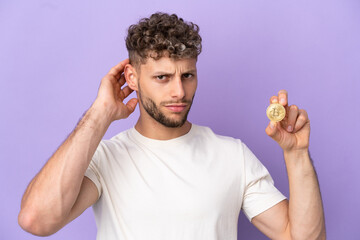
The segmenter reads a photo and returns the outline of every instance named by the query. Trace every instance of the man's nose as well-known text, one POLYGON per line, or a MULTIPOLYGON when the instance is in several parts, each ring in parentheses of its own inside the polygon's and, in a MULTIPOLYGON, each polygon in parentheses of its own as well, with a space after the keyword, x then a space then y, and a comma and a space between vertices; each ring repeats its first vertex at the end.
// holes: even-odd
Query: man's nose
POLYGON ((172 81, 171 86, 171 94, 172 98, 181 99, 183 99, 185 95, 183 84, 181 77, 177 77, 172 81))

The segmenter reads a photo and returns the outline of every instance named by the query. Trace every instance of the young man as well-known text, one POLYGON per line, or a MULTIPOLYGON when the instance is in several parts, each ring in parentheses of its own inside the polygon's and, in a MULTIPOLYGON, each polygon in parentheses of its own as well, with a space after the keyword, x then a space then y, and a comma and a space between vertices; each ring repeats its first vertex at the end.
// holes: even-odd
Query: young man
POLYGON ((283 90, 269 99, 271 103, 280 103, 287 109, 287 117, 279 123, 270 122, 265 132, 280 144, 283 150, 289 178, 290 202, 275 188, 269 173, 247 147, 238 139, 216 135, 209 128, 191 124, 187 119, 197 87, 196 57, 201 53, 201 39, 197 25, 185 22, 174 15, 158 13, 129 27, 126 43, 130 58, 118 64, 102 79, 97 98, 74 130, 30 183, 23 197, 19 219, 20 227, 33 234, 43 236, 53 234, 81 214, 84 210, 93 205, 98 229, 98 239, 187 239, 226 240, 237 239, 237 222, 240 208, 257 228, 272 239, 325 239, 325 229, 322 203, 317 178, 308 151, 309 144, 310 124, 306 111, 299 109, 296 105, 288 106, 287 92, 283 90), (112 121, 127 118, 134 110, 138 102, 140 110, 140 116, 134 128, 120 133, 109 140, 101 140, 112 121), (124 101, 132 91, 136 91, 137 97, 129 100, 125 105, 124 101))

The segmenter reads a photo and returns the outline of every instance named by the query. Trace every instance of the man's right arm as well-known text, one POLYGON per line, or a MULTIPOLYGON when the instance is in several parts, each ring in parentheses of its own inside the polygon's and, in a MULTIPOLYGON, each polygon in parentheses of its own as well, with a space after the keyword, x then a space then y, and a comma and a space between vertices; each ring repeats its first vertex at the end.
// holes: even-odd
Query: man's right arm
POLYGON ((124 76, 122 74, 124 67, 129 61, 125 60, 111 69, 109 73, 103 78, 95 101, 79 122, 75 129, 47 162, 41 170, 30 183, 25 192, 22 199, 20 212, 18 218, 18 222, 23 229, 35 235, 45 236, 53 234, 82 213, 87 208, 97 201, 98 196, 98 192, 95 184, 84 175, 97 148, 102 138, 106 132, 112 121, 128 117, 134 110, 137 103, 137 99, 132 99, 125 105, 122 101, 133 91, 127 86, 121 89, 125 82, 124 76))

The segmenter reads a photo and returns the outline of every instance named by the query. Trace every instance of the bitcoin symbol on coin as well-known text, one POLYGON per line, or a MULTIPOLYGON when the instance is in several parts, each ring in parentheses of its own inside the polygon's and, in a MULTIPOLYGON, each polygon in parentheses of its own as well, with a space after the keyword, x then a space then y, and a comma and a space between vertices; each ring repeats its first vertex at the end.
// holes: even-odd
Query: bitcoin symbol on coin
POLYGON ((278 117, 279 116, 279 112, 277 108, 273 107, 271 111, 272 116, 274 117, 278 117))
POLYGON ((271 121, 278 122, 284 119, 285 115, 286 115, 286 111, 284 107, 281 104, 275 103, 273 104, 272 104, 267 108, 266 113, 268 117, 271 121))

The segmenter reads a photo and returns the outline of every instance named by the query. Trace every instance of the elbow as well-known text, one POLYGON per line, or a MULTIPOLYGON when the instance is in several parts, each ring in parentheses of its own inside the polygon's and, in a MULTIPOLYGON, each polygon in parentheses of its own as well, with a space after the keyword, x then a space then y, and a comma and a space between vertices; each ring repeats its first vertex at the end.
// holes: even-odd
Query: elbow
POLYGON ((286 237, 283 239, 296 240, 326 240, 326 234, 325 225, 324 221, 319 221, 316 225, 316 223, 311 226, 303 226, 299 228, 291 228, 288 224, 286 237))
POLYGON ((322 233, 322 234, 307 236, 302 235, 301 237, 292 237, 289 239, 294 240, 326 240, 326 236, 325 233, 322 233))
POLYGON ((59 230, 53 225, 48 222, 39 221, 37 215, 29 211, 21 210, 18 216, 18 223, 23 230, 37 236, 49 236, 53 234, 59 230))
POLYGON ((308 232, 301 234, 291 235, 293 236, 289 239, 296 240, 326 240, 326 233, 324 228, 318 231, 308 232))
POLYGON ((314 235, 313 239, 320 240, 326 240, 326 234, 325 227, 323 227, 320 232, 319 232, 315 235, 314 235))

